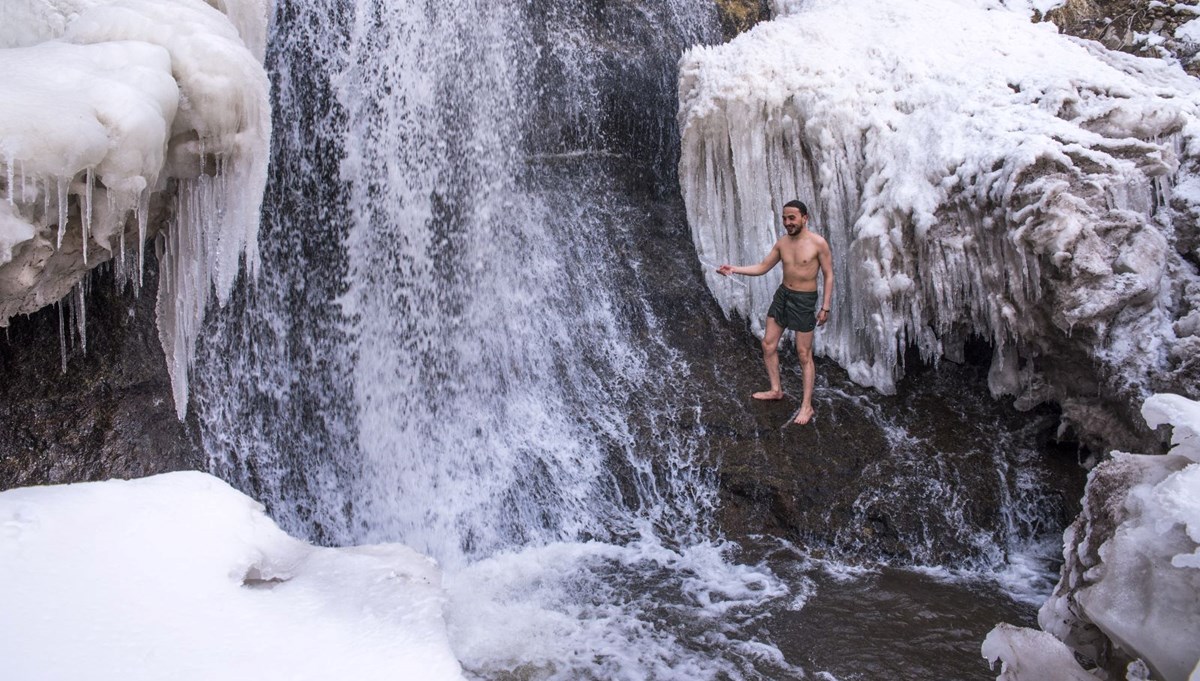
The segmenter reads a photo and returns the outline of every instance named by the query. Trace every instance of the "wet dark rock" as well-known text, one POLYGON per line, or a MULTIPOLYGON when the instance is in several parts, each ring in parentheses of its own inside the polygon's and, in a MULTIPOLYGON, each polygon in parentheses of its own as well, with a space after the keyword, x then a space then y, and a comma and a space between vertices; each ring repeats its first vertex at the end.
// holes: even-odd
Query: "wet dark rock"
POLYGON ((1077 511, 1084 478, 1076 446, 1053 439, 1058 416, 1049 409, 1025 415, 987 396, 983 368, 950 366, 911 372, 896 397, 883 397, 854 386, 836 366, 818 361, 817 418, 808 426, 788 425, 799 403, 800 379, 791 356, 792 369, 784 371, 788 399, 778 403, 751 403, 749 392, 765 380, 758 366, 743 380, 744 409, 709 412, 714 451, 719 458, 722 495, 721 526, 733 536, 774 535, 830 551, 844 558, 923 564, 955 565, 991 563, 1009 542, 1059 532, 1077 511))
POLYGON ((80 349, 80 338, 72 338, 65 373, 61 368, 58 307, 52 305, 30 316, 13 319, 11 327, 0 334, 0 488, 136 477, 177 470, 197 470, 205 467, 194 422, 182 423, 176 417, 165 362, 153 318, 157 264, 149 262, 141 297, 117 291, 107 266, 91 275, 91 291, 86 295, 87 351, 80 349))
POLYGON ((748 30, 758 23, 769 19, 771 15, 769 3, 765 0, 716 0, 723 36, 728 40, 743 32, 748 30))

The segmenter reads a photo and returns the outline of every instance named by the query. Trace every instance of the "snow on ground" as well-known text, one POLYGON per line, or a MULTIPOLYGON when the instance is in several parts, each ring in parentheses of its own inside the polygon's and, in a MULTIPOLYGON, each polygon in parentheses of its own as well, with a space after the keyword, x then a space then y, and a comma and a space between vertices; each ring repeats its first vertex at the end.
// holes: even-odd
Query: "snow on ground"
POLYGON ((1116 453, 1090 473, 1082 514, 1065 534, 1064 566, 1060 582, 1038 615, 1044 633, 1001 624, 990 634, 982 649, 985 658, 1004 661, 1001 679, 1088 678, 1074 661, 1073 650, 1097 667, 1123 678, 1128 664, 1144 666, 1158 680, 1179 681, 1200 679, 1200 403, 1177 395, 1159 394, 1147 400, 1142 411, 1150 426, 1173 425, 1173 449, 1166 457, 1116 453))
POLYGON ((192 679, 356 679, 462 679, 459 665, 451 652, 442 613, 444 600, 440 573, 433 561, 401 545, 383 545, 336 549, 314 547, 284 534, 263 512, 262 506, 210 475, 186 471, 137 480, 14 489, 0 493, 0 660, 4 660, 3 678, 13 681, 95 679, 131 680, 192 679))
MULTIPOLYGON (((883 4, 861 0, 780 0, 778 9, 789 12, 721 46, 694 48, 681 61, 679 116, 683 140, 680 179, 700 262, 748 264, 760 262, 778 235, 782 203, 797 196, 813 209, 812 225, 833 247, 836 273, 835 308, 830 322, 817 336, 817 351, 840 362, 856 381, 890 393, 903 370, 903 348, 914 345, 926 359, 961 359, 963 339, 980 335, 995 347, 989 382, 994 394, 1012 394, 1025 407, 1051 398, 1062 403, 1070 418, 1081 383, 1097 378, 1053 378, 1091 360, 1098 364, 1100 378, 1142 400, 1148 375, 1171 376, 1200 346, 1191 328, 1171 324, 1200 304, 1200 279, 1180 255, 1196 230, 1195 219, 1172 220, 1196 206, 1197 191, 1171 192, 1194 185, 1194 167, 1180 161, 1196 155, 1200 86, 1175 65, 1110 52, 1098 44, 1060 36, 1054 27, 987 0, 900 0, 883 4)), ((708 284, 725 311, 747 317, 759 334, 779 271, 740 286, 708 271, 708 284)))
POLYGON ((158 228, 156 218, 172 213, 172 224, 158 244, 160 256, 159 327, 180 415, 186 410, 187 376, 194 340, 212 285, 223 302, 230 293, 243 258, 251 275, 256 271, 258 214, 265 185, 270 131, 269 84, 261 62, 265 44, 267 7, 262 0, 231 0, 219 3, 227 14, 200 0, 7 0, 0 4, 0 158, 0 198, 7 206, 0 215, 0 327, 15 315, 31 312, 61 299, 93 267, 112 258, 135 286, 140 280, 145 242, 158 228))

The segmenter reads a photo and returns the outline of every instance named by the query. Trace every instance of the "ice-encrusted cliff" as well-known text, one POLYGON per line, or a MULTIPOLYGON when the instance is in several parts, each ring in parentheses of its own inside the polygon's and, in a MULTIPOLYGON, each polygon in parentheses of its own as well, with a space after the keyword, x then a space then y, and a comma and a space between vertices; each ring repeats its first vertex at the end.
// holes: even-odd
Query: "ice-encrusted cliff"
MULTIPOLYGON (((720 47, 693 49, 681 61, 679 114, 683 144, 680 178, 698 255, 703 263, 757 263, 775 241, 781 204, 796 197, 811 203, 814 229, 829 240, 836 258, 835 314, 817 338, 817 351, 841 363, 856 381, 890 393, 903 372, 905 348, 915 347, 925 360, 961 359, 965 340, 979 336, 995 348, 988 384, 995 395, 1013 395, 1019 408, 1051 400, 1062 405, 1065 419, 1093 443, 1131 447, 1137 442, 1133 411, 1152 392, 1170 390, 1194 394, 1200 384, 1200 287, 1197 218, 1200 214, 1200 85, 1174 64, 1112 52, 1097 43, 1060 36, 1052 24, 1030 22, 1028 13, 983 0, 904 0, 888 4, 810 0, 775 3, 780 16, 720 47)), ((757 333, 779 273, 738 286, 709 271, 709 285, 725 311, 748 317, 757 333)))
POLYGON ((1042 679, 1149 678, 1173 681, 1200 680, 1200 403, 1176 395, 1162 394, 1149 398, 1141 411, 1150 426, 1173 425, 1172 450, 1166 457, 1118 453, 1091 472, 1085 495, 1083 512, 1065 534, 1064 562, 1060 582, 1039 613, 1040 632, 1001 624, 982 646, 986 658, 1003 661, 1001 680, 1012 681, 1042 679), (1074 659, 1077 653, 1097 676, 1085 673, 1074 659))
POLYGON ((269 86, 263 64, 268 5, 263 0, 8 0, 0 6, 0 193, 0 323, 63 299, 95 266, 112 260, 121 278, 138 286, 147 239, 156 238, 160 271, 158 320, 179 415, 187 409, 187 369, 211 288, 222 301, 228 296, 243 261, 252 275, 257 267, 258 212, 265 184, 270 130, 269 86))

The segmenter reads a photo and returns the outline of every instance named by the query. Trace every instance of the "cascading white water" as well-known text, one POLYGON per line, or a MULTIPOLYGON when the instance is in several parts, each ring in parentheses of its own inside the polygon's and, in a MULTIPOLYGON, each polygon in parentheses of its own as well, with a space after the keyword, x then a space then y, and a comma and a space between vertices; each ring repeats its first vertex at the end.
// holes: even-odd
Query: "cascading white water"
MULTIPOLYGON (((543 181, 561 172, 547 168, 541 131, 530 128, 544 94, 542 51, 554 65, 571 68, 556 85, 569 95, 583 87, 582 108, 593 107, 596 72, 587 72, 588 27, 545 18, 541 45, 525 8, 469 3, 386 7, 363 1, 356 9, 345 70, 336 79, 336 93, 349 117, 341 173, 353 222, 346 241, 348 289, 339 301, 350 330, 357 443, 355 529, 347 541, 402 540, 450 565, 506 548, 629 530, 625 507, 657 508, 663 501, 654 476, 636 476, 638 499, 619 500, 610 458, 629 471, 650 468, 648 456, 689 459, 696 448, 646 447, 634 434, 626 395, 657 392, 685 368, 654 352, 654 334, 638 333, 617 285, 625 266, 611 249, 625 218, 585 162, 582 178, 543 181)), ((606 153, 603 136, 583 126, 572 147, 553 152, 606 153)), ((636 418, 648 419, 677 407, 669 401, 636 418)), ((595 116, 577 115, 594 127, 595 116)), ((690 14, 704 16, 698 2, 690 14)))

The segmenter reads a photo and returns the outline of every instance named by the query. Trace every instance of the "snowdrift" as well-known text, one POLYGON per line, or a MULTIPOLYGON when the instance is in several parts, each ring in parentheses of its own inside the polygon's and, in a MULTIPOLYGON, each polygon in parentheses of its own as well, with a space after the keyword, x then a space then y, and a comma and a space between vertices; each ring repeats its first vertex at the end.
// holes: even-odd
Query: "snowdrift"
POLYGON ((286 535, 263 512, 263 507, 214 477, 185 471, 137 480, 14 489, 0 493, 0 650, 6 679, 362 679, 462 679, 462 673, 450 649, 442 612, 444 601, 440 572, 433 561, 399 544, 333 549, 315 547, 286 535))

